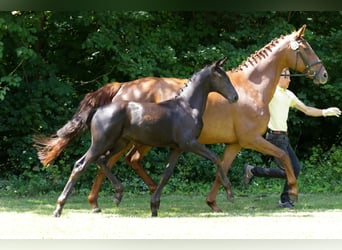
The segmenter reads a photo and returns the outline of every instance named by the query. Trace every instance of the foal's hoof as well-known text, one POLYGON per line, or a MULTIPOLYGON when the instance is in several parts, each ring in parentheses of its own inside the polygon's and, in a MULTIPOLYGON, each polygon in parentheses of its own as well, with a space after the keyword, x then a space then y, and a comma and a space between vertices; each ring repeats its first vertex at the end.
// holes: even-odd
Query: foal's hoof
POLYGON ((92 211, 92 213, 98 213, 102 212, 101 208, 100 208, 96 207, 98 208, 93 208, 92 211))
POLYGON ((234 203, 234 195, 233 194, 229 194, 228 196, 227 194, 227 198, 229 202, 234 203))
POLYGON ((120 200, 116 198, 114 198, 113 201, 116 207, 117 206, 118 207, 121 201, 122 200, 120 200))
POLYGON ((217 206, 216 201, 212 201, 212 202, 207 200, 206 202, 208 206, 212 209, 212 211, 216 213, 219 213, 224 212, 217 206))
POLYGON ((158 210, 160 207, 160 200, 156 201, 151 201, 150 205, 151 213, 152 213, 151 216, 153 217, 157 217, 158 215, 158 210))
POLYGON ((291 201, 296 202, 298 201, 298 194, 289 193, 289 197, 291 201))
POLYGON ((119 205, 121 202, 123 195, 121 194, 119 194, 115 196, 113 200, 113 201, 116 206, 120 206, 119 205))

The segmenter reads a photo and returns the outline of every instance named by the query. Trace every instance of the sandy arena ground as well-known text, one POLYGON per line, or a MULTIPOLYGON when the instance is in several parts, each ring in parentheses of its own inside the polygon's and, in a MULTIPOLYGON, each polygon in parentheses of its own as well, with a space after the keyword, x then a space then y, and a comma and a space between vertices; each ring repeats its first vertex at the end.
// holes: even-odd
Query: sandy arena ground
POLYGON ((239 217, 219 216, 214 216, 198 218, 140 218, 134 217, 128 218, 118 217, 109 214, 73 213, 63 214, 61 218, 55 218, 51 216, 40 215, 29 213, 0 213, 0 238, 3 239, 342 239, 342 210, 331 210, 327 212, 309 212, 305 213, 293 212, 282 212, 268 217, 264 216, 239 217))

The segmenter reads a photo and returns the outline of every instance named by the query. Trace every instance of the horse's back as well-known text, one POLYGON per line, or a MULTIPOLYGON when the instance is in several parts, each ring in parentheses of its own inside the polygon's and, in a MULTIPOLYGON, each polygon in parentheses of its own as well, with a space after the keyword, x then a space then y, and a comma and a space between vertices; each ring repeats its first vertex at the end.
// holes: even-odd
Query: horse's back
POLYGON ((118 99, 125 100, 134 101, 153 102, 157 103, 173 98, 180 88, 182 88, 186 81, 185 79, 171 78, 149 77, 145 77, 128 82, 122 83, 121 89, 119 90, 117 95, 113 99, 113 101, 120 100, 118 99))

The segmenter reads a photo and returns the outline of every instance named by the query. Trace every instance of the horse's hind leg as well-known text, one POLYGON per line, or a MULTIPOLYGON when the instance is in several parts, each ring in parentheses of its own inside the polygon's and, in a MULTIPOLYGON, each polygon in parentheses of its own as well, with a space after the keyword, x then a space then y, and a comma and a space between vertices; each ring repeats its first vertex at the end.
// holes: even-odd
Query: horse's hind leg
POLYGON ((158 215, 158 211, 160 204, 160 198, 162 190, 164 187, 168 182, 174 170, 174 169, 179 157, 183 151, 182 151, 178 149, 174 149, 170 151, 169 155, 168 162, 164 171, 161 179, 158 185, 156 190, 152 195, 150 205, 151 207, 152 217, 156 217, 158 215))
POLYGON ((152 193, 156 190, 157 186, 157 185, 154 181, 147 173, 143 167, 142 168, 141 162, 144 156, 151 150, 151 146, 141 145, 135 144, 131 149, 127 155, 126 158, 126 163, 130 165, 135 172, 139 175, 148 187, 151 193, 152 193))
POLYGON ((56 217, 60 217, 62 212, 62 210, 67 200, 71 193, 72 189, 76 182, 89 164, 90 164, 92 159, 89 156, 89 150, 85 155, 76 162, 69 178, 61 194, 57 200, 57 206, 53 214, 56 217))

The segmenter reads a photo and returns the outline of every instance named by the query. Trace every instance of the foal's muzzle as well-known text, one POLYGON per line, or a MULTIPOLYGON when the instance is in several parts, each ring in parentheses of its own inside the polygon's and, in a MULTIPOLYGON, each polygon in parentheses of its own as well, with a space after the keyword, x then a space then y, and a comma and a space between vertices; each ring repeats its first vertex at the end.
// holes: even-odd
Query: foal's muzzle
POLYGON ((228 98, 229 103, 233 103, 237 102, 239 98, 237 93, 228 98))

